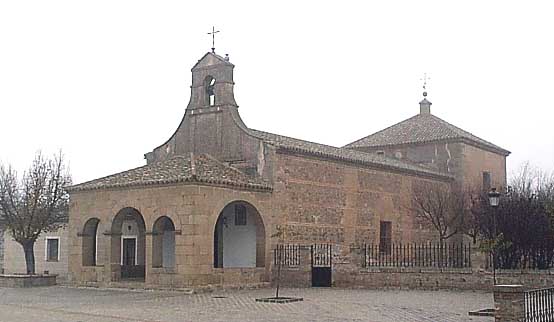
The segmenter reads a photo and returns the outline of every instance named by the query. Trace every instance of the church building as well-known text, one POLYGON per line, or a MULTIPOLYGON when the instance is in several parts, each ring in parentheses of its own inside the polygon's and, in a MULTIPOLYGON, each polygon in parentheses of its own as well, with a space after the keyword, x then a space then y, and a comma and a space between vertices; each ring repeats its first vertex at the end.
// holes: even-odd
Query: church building
POLYGON ((252 129, 242 122, 234 96, 233 63, 212 51, 205 54, 192 68, 191 97, 180 124, 168 140, 145 155, 146 165, 120 173, 72 186, 69 228, 69 279, 77 284, 97 283, 103 285, 128 279, 154 286, 188 287, 208 285, 241 285, 268 282, 272 268, 272 252, 278 243, 306 244, 325 243, 345 246, 378 242, 384 238, 395 242, 428 242, 435 239, 435 233, 416 218, 410 209, 414 188, 429 184, 451 187, 477 184, 492 187, 505 186, 508 151, 445 122, 431 113, 431 104, 425 97, 416 116, 342 147, 329 146, 252 129))

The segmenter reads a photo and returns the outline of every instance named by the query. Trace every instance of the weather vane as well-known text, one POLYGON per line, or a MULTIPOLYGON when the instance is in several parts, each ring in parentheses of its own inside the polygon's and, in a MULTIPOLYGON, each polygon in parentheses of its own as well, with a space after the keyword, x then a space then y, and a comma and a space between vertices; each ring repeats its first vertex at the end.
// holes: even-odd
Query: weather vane
POLYGON ((427 73, 424 73, 423 79, 422 77, 420 80, 423 80, 423 91, 424 89, 423 96, 426 97, 427 95, 427 81, 430 80, 430 77, 427 76, 427 73))
POLYGON ((215 27, 213 25, 212 30, 213 31, 206 34, 211 35, 212 35, 212 53, 215 53, 215 34, 221 32, 219 31, 215 31, 215 27))

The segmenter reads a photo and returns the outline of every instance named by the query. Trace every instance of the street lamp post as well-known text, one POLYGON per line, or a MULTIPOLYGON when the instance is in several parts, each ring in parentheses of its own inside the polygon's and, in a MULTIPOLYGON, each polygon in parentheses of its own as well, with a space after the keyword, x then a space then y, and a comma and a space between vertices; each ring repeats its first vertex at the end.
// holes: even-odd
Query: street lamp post
POLYGON ((493 218, 493 230, 492 234, 493 240, 491 249, 493 260, 492 258, 493 273, 493 277, 494 285, 496 285, 496 244, 497 240, 496 214, 497 214, 496 210, 499 204, 500 200, 500 193, 495 189, 497 188, 492 188, 488 195, 489 200, 489 204, 493 209, 492 220, 493 218))

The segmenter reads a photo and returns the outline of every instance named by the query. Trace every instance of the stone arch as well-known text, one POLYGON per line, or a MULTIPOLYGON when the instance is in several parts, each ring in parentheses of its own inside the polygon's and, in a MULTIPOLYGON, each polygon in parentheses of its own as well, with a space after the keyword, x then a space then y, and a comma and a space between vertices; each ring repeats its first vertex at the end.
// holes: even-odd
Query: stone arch
POLYGON ((262 218, 257 208, 250 203, 242 200, 237 200, 229 203, 222 209, 218 216, 214 229, 214 236, 213 251, 214 257, 213 262, 215 268, 265 267, 265 226, 262 218))
POLYGON ((175 268, 175 225, 171 218, 167 216, 161 216, 154 223, 152 231, 152 267, 175 268))
POLYGON ((112 264, 119 264, 121 267, 120 276, 114 276, 115 280, 128 278, 139 279, 144 279, 145 275, 146 251, 146 227, 143 215, 136 209, 131 207, 127 207, 122 209, 117 213, 112 222, 111 233, 111 252, 112 264))
POLYGON ((88 219, 83 227, 82 234, 82 266, 96 266, 97 262, 97 244, 98 240, 97 238, 98 228, 100 221, 97 217, 88 219))
POLYGON ((209 106, 214 106, 216 102, 215 91, 215 84, 216 80, 213 76, 209 75, 204 79, 205 97, 206 105, 209 106))

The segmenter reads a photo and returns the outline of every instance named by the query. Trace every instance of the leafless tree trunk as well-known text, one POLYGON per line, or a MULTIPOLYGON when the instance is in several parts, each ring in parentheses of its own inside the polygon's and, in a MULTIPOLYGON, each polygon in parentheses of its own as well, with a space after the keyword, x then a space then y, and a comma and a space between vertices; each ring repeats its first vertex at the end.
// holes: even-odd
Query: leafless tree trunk
POLYGON ((35 274, 35 267, 34 244, 41 233, 56 230, 68 220, 69 195, 65 189, 72 182, 67 170, 61 153, 50 159, 44 158, 39 151, 30 167, 19 180, 16 171, 10 166, 0 165, 0 220, 10 232, 15 241, 22 245, 25 257, 27 274, 35 274))
POLYGON ((33 240, 29 240, 22 243, 21 244, 23 248, 24 252, 25 259, 26 265, 26 270, 27 274, 35 274, 35 264, 34 247, 35 241, 33 240))
POLYGON ((436 231, 441 247, 446 240, 462 231, 464 221, 470 209, 470 199, 464 190, 457 188, 450 189, 449 187, 436 184, 430 184, 425 186, 416 187, 413 194, 412 203, 413 210, 417 217, 430 224, 436 231))

